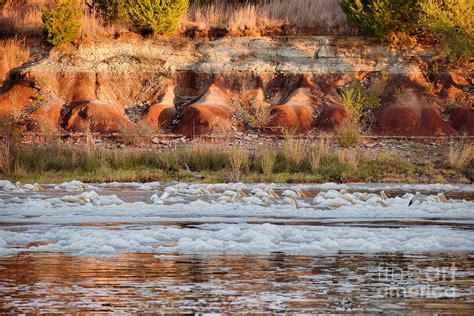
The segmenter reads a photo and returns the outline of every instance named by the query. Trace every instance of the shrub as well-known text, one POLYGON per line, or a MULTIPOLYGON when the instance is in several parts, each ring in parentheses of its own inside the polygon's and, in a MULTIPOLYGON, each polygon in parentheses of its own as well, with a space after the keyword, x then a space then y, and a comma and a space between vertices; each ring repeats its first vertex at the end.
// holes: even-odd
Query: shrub
POLYGON ((383 40, 389 40, 392 33, 399 32, 410 33, 417 29, 419 10, 419 0, 343 0, 341 4, 342 9, 346 14, 350 21, 351 21, 364 32, 368 34, 373 35, 383 40))
POLYGON ((248 105, 244 106, 239 103, 235 104, 236 111, 236 115, 237 119, 243 123, 246 127, 257 130, 268 127, 270 123, 272 118, 271 111, 271 105, 268 103, 256 100, 252 100, 248 105))
POLYGON ((48 42, 54 46, 60 45, 75 40, 79 34, 81 26, 82 11, 81 8, 80 1, 76 0, 55 0, 55 6, 44 10, 42 17, 43 25, 43 29, 48 42))
POLYGON ((125 122, 127 123, 122 124, 120 133, 122 141, 127 145, 131 145, 136 146, 144 143, 149 142, 155 131, 153 127, 145 123, 125 122))
POLYGON ((359 120, 363 113, 364 107, 364 97, 362 89, 357 83, 353 83, 344 89, 341 94, 342 96, 342 102, 349 117, 357 121, 359 120))
POLYGON ((470 58, 474 56, 474 2, 471 0, 425 0, 421 2, 421 23, 423 30, 438 40, 444 47, 444 54, 452 61, 460 59, 470 58))
POLYGON ((127 22, 129 18, 127 0, 94 0, 93 3, 94 7, 98 8, 101 13, 107 22, 112 23, 123 23, 127 22))
POLYGON ((374 111, 380 107, 381 103, 381 99, 385 91, 389 77, 383 73, 382 76, 372 79, 370 84, 367 88, 359 82, 353 82, 342 89, 341 94, 343 104, 347 114, 352 121, 358 123, 362 129, 367 129, 372 125, 374 116, 374 111))
POLYGON ((129 8, 130 19, 137 28, 146 33, 163 34, 167 34, 173 32, 178 26, 182 18, 186 12, 189 4, 189 0, 126 0, 129 8))

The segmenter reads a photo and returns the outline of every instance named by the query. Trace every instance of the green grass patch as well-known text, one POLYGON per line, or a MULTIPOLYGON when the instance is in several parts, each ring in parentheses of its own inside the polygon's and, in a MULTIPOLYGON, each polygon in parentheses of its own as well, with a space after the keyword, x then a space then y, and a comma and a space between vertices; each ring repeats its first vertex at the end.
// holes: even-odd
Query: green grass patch
MULTIPOLYGON (((8 159, 7 164, 8 168, 0 168, 0 178, 30 183, 52 183, 68 181, 76 179, 85 182, 139 182, 162 181, 197 181, 210 183, 235 181, 289 183, 354 182, 404 182, 408 183, 425 182, 472 181, 472 165, 468 166, 463 173, 443 166, 443 161, 429 161, 421 163, 414 163, 393 155, 383 154, 376 158, 370 159, 352 149, 342 149, 337 152, 329 152, 305 143, 308 149, 298 148, 297 152, 303 150, 304 154, 292 152, 291 147, 272 148, 269 156, 269 150, 250 152, 231 150, 223 150, 217 146, 200 145, 189 148, 179 148, 171 151, 143 150, 130 148, 122 149, 92 149, 62 146, 34 147, 19 147, 1 154, 8 159), (317 166, 314 160, 314 152, 318 153, 317 166)), ((295 146, 304 146, 300 143, 295 146)))

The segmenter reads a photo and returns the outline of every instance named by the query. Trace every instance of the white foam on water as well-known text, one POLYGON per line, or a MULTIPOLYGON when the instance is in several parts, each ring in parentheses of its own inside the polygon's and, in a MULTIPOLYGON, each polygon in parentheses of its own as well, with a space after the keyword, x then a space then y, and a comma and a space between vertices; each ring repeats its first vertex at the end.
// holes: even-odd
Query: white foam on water
MULTIPOLYGON (((40 194, 34 190, 17 189, 3 194, 0 203, 0 223, 10 223, 0 227, 0 256, 23 251, 42 251, 65 252, 77 255, 110 256, 126 252, 177 253, 254 253, 281 252, 303 254, 332 253, 340 251, 361 252, 399 251, 403 252, 474 251, 474 235, 471 230, 458 227, 474 222, 474 202, 461 200, 443 201, 436 195, 440 188, 446 191, 471 192, 471 186, 410 186, 410 192, 401 197, 388 197, 374 193, 375 189, 389 187, 370 185, 353 186, 336 184, 279 186, 272 184, 196 184, 178 183, 165 186, 159 183, 143 184, 97 184, 90 187, 75 181, 48 187, 40 194), (415 189, 434 193, 421 203, 409 206, 415 189), (318 186, 323 191, 316 196, 307 197, 303 191, 318 186), (140 202, 125 202, 121 195, 135 195, 142 197, 140 202), (368 190, 370 194, 362 193, 347 193, 347 189, 368 190), (85 191, 71 194, 76 189, 85 191), (391 222, 385 226, 378 223, 391 222)), ((3 181, 0 185, 6 187, 13 184, 3 181)))
POLYGON ((469 231, 437 227, 397 228, 334 227, 294 226, 267 224, 207 224, 191 228, 168 227, 162 226, 110 230, 105 227, 87 228, 70 227, 44 231, 35 230, 24 232, 0 231, 0 238, 4 241, 1 249, 12 252, 24 251, 65 252, 85 256, 109 256, 121 252, 148 252, 160 254, 167 253, 256 253, 283 252, 291 254, 310 254, 333 253, 341 251, 370 253, 383 252, 405 252, 416 253, 445 251, 468 252, 474 250, 474 235, 469 231), (23 245, 36 242, 47 243, 44 245, 25 247, 23 245))

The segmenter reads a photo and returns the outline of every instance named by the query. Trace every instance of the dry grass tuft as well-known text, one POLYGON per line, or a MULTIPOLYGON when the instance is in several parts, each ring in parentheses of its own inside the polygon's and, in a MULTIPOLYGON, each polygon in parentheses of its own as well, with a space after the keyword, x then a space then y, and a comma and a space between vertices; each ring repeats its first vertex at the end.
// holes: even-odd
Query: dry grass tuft
POLYGON ((240 179, 241 174, 244 170, 244 169, 248 167, 248 162, 249 164, 248 157, 249 156, 248 152, 241 150, 234 150, 229 153, 230 166, 231 170, 230 179, 232 181, 239 181, 240 179))
POLYGON ((474 157, 474 145, 470 144, 465 144, 462 142, 455 145, 451 145, 449 150, 448 157, 448 162, 450 166, 456 169, 461 169, 466 167, 473 161, 474 157))
POLYGON ((122 32, 126 31, 126 27, 124 25, 110 24, 106 23, 100 13, 96 11, 84 11, 83 18, 81 28, 81 37, 92 40, 98 40, 106 38, 114 38, 114 36, 122 32))
POLYGON ((42 15, 42 9, 53 2, 52 0, 30 0, 26 1, 22 0, 7 0, 6 4, 4 5, 0 15, 0 26, 2 30, 1 33, 8 33, 4 35, 20 34, 41 35, 42 15))
POLYGON ((11 169, 11 161, 10 152, 11 152, 9 144, 3 141, 0 141, 0 173, 4 174, 8 173, 11 169))
POLYGON ((346 164, 350 166, 351 168, 356 169, 358 165, 359 161, 359 157, 356 151, 354 150, 342 149, 338 151, 338 159, 341 165, 342 164, 346 164))
POLYGON ((311 170, 313 174, 317 174, 320 169, 322 157, 328 156, 332 150, 333 136, 329 134, 327 135, 322 135, 318 142, 313 148, 310 157, 310 162, 311 170))
POLYGON ((359 142, 360 135, 356 124, 352 122, 347 122, 347 123, 337 128, 336 131, 338 138, 338 143, 340 147, 344 148, 348 148, 353 146, 359 142))
POLYGON ((28 60, 30 56, 29 52, 29 48, 27 47, 25 39, 21 39, 16 37, 4 41, 0 41, 0 86, 2 85, 3 81, 7 79, 8 72, 12 69, 17 67, 23 64, 28 60))
POLYGON ((241 122, 247 127, 253 129, 258 130, 269 126, 272 118, 271 111, 271 104, 262 101, 256 100, 251 100, 248 105, 243 105, 239 103, 235 103, 236 115, 237 119, 241 122))
POLYGON ((282 26, 287 24, 301 28, 308 28, 317 29, 319 33, 327 35, 345 35, 353 33, 353 30, 341 9, 339 0, 281 0, 277 1, 263 2, 260 4, 226 4, 221 1, 217 1, 205 6, 192 5, 182 23, 182 29, 189 25, 193 25, 197 26, 201 29, 208 30, 216 26, 225 26, 234 34, 244 30, 259 30, 270 27, 282 26))
POLYGON ((288 161, 296 165, 300 165, 305 159, 308 152, 308 141, 303 139, 288 139, 283 143, 282 150, 285 157, 288 161))
POLYGON ((267 176, 271 175, 273 172, 276 161, 277 156, 275 151, 270 149, 266 149, 259 153, 260 159, 260 163, 263 174, 267 176))
POLYGON ((322 153, 318 150, 314 149, 311 154, 310 159, 311 170, 313 174, 317 174, 320 169, 321 163, 321 159, 322 153))
POLYGON ((322 135, 315 147, 315 150, 319 151, 322 155, 326 155, 329 154, 332 148, 333 139, 333 135, 329 134, 327 135, 322 135))
POLYGON ((40 138, 41 141, 46 144, 52 144, 58 141, 60 133, 56 126, 52 121, 45 119, 37 119, 36 122, 37 125, 40 138))
POLYGON ((123 143, 129 145, 135 146, 143 144, 149 142, 151 138, 155 133, 156 129, 149 125, 144 123, 127 122, 122 125, 120 134, 123 143))

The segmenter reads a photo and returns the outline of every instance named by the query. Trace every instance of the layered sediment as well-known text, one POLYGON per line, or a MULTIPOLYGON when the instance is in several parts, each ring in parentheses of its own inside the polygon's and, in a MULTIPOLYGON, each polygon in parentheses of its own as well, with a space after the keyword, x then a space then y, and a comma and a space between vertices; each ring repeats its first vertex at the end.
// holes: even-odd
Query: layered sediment
POLYGON ((268 127, 263 130, 272 133, 287 128, 304 134, 323 129, 330 130, 347 123, 348 115, 340 90, 355 82, 367 87, 383 79, 378 107, 372 110, 369 129, 370 133, 388 135, 450 135, 474 132, 472 73, 469 68, 462 72, 451 71, 431 79, 426 69, 435 52, 434 48, 426 47, 403 52, 382 46, 363 38, 299 37, 262 38, 226 38, 209 42, 174 39, 128 42, 118 41, 96 44, 81 45, 75 48, 53 50, 44 56, 11 72, 9 81, 0 95, 0 117, 20 113, 28 120, 41 124, 46 123, 64 131, 79 132, 87 128, 100 133, 120 132, 121 127, 131 121, 149 125, 167 132, 192 136, 232 130, 245 130, 246 126, 236 119, 236 108, 257 96, 271 107, 268 127))

